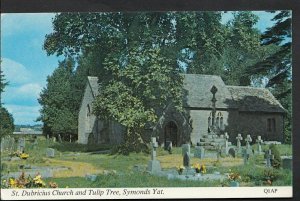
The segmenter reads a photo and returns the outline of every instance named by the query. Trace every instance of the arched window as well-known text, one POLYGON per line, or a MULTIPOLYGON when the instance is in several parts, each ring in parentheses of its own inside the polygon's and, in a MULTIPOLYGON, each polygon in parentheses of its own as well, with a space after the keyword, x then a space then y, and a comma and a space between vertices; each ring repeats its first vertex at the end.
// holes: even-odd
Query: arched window
POLYGON ((221 112, 218 112, 217 115, 216 121, 216 125, 219 129, 223 129, 223 116, 221 112))
POLYGON ((88 103, 87 108, 87 117, 89 117, 91 113, 90 106, 88 103))
POLYGON ((223 117, 221 117, 220 120, 220 129, 224 130, 222 129, 224 129, 223 121, 223 117))
POLYGON ((90 124, 90 119, 91 111, 90 106, 88 103, 86 110, 86 132, 90 132, 91 125, 90 124))

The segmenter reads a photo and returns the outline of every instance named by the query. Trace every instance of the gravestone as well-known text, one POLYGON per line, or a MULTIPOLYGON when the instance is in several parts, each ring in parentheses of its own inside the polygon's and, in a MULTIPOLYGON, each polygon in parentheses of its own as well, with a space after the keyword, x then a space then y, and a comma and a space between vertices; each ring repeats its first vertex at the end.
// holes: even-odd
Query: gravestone
POLYGON ((237 151, 240 152, 241 152, 241 140, 243 140, 243 138, 241 134, 238 134, 237 138, 236 136, 237 144, 237 151))
POLYGON ((247 165, 248 164, 250 153, 249 155, 248 149, 243 149, 242 153, 243 152, 244 165, 247 165))
POLYGON ((195 152, 194 156, 201 159, 204 158, 205 154, 205 149, 203 147, 199 146, 195 146, 195 152))
POLYGON ((283 156, 281 157, 282 161, 282 167, 283 169, 287 169, 291 170, 292 168, 292 156, 283 156))
POLYGON ((47 157, 51 157, 51 158, 55 157, 55 150, 52 148, 47 148, 46 151, 46 155, 47 157))
POLYGON ((266 164, 267 167, 272 167, 271 163, 271 159, 272 161, 274 159, 274 155, 273 155, 271 150, 269 150, 271 149, 267 150, 265 154, 266 164))
POLYGON ((229 147, 228 146, 228 142, 229 136, 227 132, 226 132, 224 136, 225 140, 225 155, 228 155, 228 151, 229 147))
POLYGON ((234 158, 236 157, 236 152, 234 148, 230 148, 228 152, 228 154, 234 158))
POLYGON ((252 139, 250 135, 247 135, 246 139, 245 137, 246 145, 246 149, 248 154, 252 155, 253 151, 252 153, 252 149, 250 143, 251 141, 252 143, 252 139))
POLYGON ((166 141, 166 145, 165 149, 171 154, 172 154, 172 141, 166 141))
POLYGON ((263 140, 262 141, 261 136, 258 136, 256 141, 258 148, 257 152, 258 150, 258 154, 261 154, 262 153, 262 149, 261 144, 262 146, 263 140))
POLYGON ((189 153, 187 154, 190 155, 190 144, 182 144, 182 156, 186 155, 185 154, 185 153, 189 153))
POLYGON ((62 139, 60 134, 58 134, 58 139, 59 143, 62 143, 62 139))
POLYGON ((158 146, 158 144, 155 137, 152 137, 151 140, 151 148, 152 146, 151 155, 151 159, 148 163, 148 171, 152 173, 157 173, 161 172, 161 167, 160 163, 156 158, 156 149, 158 146))
POLYGON ((93 174, 86 174, 85 177, 86 179, 93 182, 96 181, 97 177, 97 175, 93 174))
POLYGON ((24 152, 25 146, 25 139, 26 138, 23 137, 19 138, 18 143, 18 152, 19 150, 22 154, 24 152))
POLYGON ((188 153, 186 152, 183 158, 183 166, 186 167, 190 167, 190 157, 188 153))

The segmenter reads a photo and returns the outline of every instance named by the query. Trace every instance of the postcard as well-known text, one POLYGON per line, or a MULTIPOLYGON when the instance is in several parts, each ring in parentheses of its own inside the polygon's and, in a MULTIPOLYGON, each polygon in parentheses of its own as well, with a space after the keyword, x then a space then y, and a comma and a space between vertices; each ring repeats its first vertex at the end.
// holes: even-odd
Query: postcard
POLYGON ((219 198, 246 198, 293 198, 292 107, 292 10, 281 9, 269 10, 224 10, 157 11, 35 12, 1 13, 1 199, 8 200, 110 199, 219 198))

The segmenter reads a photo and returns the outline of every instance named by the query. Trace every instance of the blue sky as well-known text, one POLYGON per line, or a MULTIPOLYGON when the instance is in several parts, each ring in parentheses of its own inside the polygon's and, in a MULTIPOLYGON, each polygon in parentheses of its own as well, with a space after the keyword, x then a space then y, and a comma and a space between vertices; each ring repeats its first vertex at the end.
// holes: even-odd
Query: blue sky
MULTIPOLYGON (((54 13, 37 13, 15 14, 12 13, 8 14, 1 14, 1 69, 4 73, 6 80, 9 81, 9 85, 5 88, 5 92, 1 96, 1 100, 4 105, 13 116, 16 124, 31 124, 31 125, 42 122, 34 122, 39 115, 39 109, 41 108, 37 100, 42 88, 46 86, 46 79, 53 71, 57 67, 59 59, 55 56, 47 56, 45 51, 42 48, 45 35, 52 32, 52 20, 55 15, 54 13)), ((263 31, 268 27, 272 26, 271 18, 274 14, 258 11, 254 13, 259 15, 260 19, 256 26, 259 30, 263 31)), ((223 17, 222 22, 226 22, 232 18, 232 13, 228 12, 223 17)))

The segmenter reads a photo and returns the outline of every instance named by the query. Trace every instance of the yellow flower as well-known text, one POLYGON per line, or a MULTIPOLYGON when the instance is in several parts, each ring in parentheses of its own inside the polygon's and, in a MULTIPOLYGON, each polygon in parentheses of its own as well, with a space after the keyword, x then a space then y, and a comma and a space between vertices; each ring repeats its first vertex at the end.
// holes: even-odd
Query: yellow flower
POLYGON ((23 153, 18 156, 22 159, 27 159, 29 156, 29 154, 23 153))
POLYGON ((17 181, 15 179, 11 178, 9 180, 9 186, 12 187, 16 187, 17 183, 17 181))

